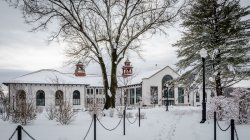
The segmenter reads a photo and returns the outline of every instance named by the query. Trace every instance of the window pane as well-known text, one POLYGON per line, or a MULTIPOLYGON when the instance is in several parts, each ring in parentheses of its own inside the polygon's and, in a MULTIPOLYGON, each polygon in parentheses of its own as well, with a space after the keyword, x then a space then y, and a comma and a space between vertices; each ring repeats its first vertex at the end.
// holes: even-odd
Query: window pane
POLYGON ((184 88, 180 87, 178 89, 178 103, 184 103, 184 88))
POLYGON ((73 93, 73 105, 80 105, 80 92, 77 90, 76 89, 73 93))
POLYGON ((45 106, 45 95, 44 91, 40 90, 38 90, 36 94, 36 105, 39 106, 45 106))
POLYGON ((136 88, 136 103, 140 101, 142 98, 142 91, 141 86, 140 88, 136 88))
POLYGON ((133 105, 134 103, 134 89, 133 88, 129 90, 130 92, 130 104, 133 105))
POLYGON ((158 104, 158 87, 156 86, 152 86, 150 90, 151 94, 151 103, 154 104, 158 104))

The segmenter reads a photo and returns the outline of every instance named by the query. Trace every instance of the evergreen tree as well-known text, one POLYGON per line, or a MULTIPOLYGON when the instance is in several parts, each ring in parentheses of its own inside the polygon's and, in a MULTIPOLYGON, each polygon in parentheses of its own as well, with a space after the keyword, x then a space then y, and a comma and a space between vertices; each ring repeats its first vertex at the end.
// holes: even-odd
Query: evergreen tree
POLYGON ((206 59, 206 82, 210 87, 214 87, 218 96, 223 95, 223 89, 249 76, 248 73, 247 66, 250 60, 248 54, 250 49, 249 45, 250 33, 249 31, 250 27, 250 20, 246 18, 250 14, 249 7, 241 7, 239 0, 193 0, 182 15, 183 22, 182 25, 185 30, 182 37, 174 46, 178 47, 177 51, 179 60, 177 65, 180 70, 187 70, 179 80, 184 83, 189 85, 190 88, 197 83, 202 83, 202 62, 199 53, 202 48, 206 49, 208 53, 208 57, 206 59), (190 82, 191 79, 194 82, 190 82))

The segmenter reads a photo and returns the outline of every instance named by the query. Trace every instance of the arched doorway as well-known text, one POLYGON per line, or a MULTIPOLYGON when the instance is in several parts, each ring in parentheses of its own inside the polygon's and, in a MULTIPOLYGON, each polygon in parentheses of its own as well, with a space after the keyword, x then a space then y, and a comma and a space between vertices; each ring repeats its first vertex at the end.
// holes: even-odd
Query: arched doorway
POLYGON ((55 105, 61 105, 63 102, 63 92, 61 90, 57 90, 55 94, 55 105))
POLYGON ((77 90, 76 89, 73 93, 73 105, 80 105, 80 92, 77 90))
POLYGON ((36 94, 36 105, 39 106, 45 106, 45 92, 42 90, 38 90, 36 94))
POLYGON ((163 90, 162 95, 163 99, 162 101, 162 105, 166 105, 167 101, 167 94, 168 96, 168 105, 174 105, 174 87, 170 85, 168 85, 168 81, 169 82, 174 79, 173 78, 171 75, 165 75, 162 79, 162 92, 163 90))

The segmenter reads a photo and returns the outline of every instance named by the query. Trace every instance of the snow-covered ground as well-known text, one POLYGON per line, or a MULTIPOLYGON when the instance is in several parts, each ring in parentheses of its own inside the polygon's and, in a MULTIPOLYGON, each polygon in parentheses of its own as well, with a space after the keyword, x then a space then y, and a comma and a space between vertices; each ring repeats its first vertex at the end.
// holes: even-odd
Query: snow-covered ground
MULTIPOLYGON (((126 119, 126 136, 123 135, 123 120, 120 124, 114 131, 106 131, 97 121, 97 140, 166 140, 213 140, 213 120, 210 120, 203 124, 199 123, 201 119, 201 109, 196 107, 171 107, 167 113, 164 107, 156 107, 158 108, 146 109, 141 110, 146 113, 146 119, 141 120, 141 127, 138 126, 138 119, 134 124, 130 124, 126 119)), ((23 126, 25 130, 31 134, 36 140, 82 140, 86 133, 92 120, 88 112, 79 112, 75 118, 75 121, 71 124, 66 126, 60 124, 54 120, 50 121, 46 118, 44 114, 39 114, 36 120, 32 123, 26 126, 23 126)), ((4 122, 0 119, 0 140, 7 140, 11 135, 15 129, 17 125, 9 122, 4 122)), ((250 124, 244 125, 237 125, 236 123, 236 127, 240 140, 250 140, 250 124)), ((112 128, 116 126, 120 120, 118 117, 116 112, 114 117, 112 118, 108 116, 100 118, 100 120, 103 125, 108 128, 112 128)), ((230 129, 225 132, 220 131, 217 127, 217 139, 220 140, 230 139, 230 129)), ((93 140, 93 124, 86 139, 87 140, 93 140)), ((221 127, 225 128, 230 124, 227 122, 220 122, 221 127)), ((126 112, 132 112, 134 117, 137 110, 129 110, 126 112)), ((27 135, 23 134, 24 140, 29 140, 27 135)), ((135 118, 130 118, 131 123, 135 118)), ((15 140, 16 136, 12 137, 15 140)))

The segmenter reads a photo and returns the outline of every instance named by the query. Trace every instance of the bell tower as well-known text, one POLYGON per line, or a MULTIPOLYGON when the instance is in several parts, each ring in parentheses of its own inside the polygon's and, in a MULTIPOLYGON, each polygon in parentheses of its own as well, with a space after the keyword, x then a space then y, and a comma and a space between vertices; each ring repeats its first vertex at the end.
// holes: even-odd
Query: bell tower
POLYGON ((124 63, 124 67, 123 65, 122 70, 123 70, 122 75, 125 79, 126 78, 132 75, 133 71, 133 68, 130 61, 129 60, 128 58, 124 63))
POLYGON ((82 77, 86 76, 86 75, 83 63, 79 61, 76 65, 76 67, 74 75, 78 77, 82 77))

